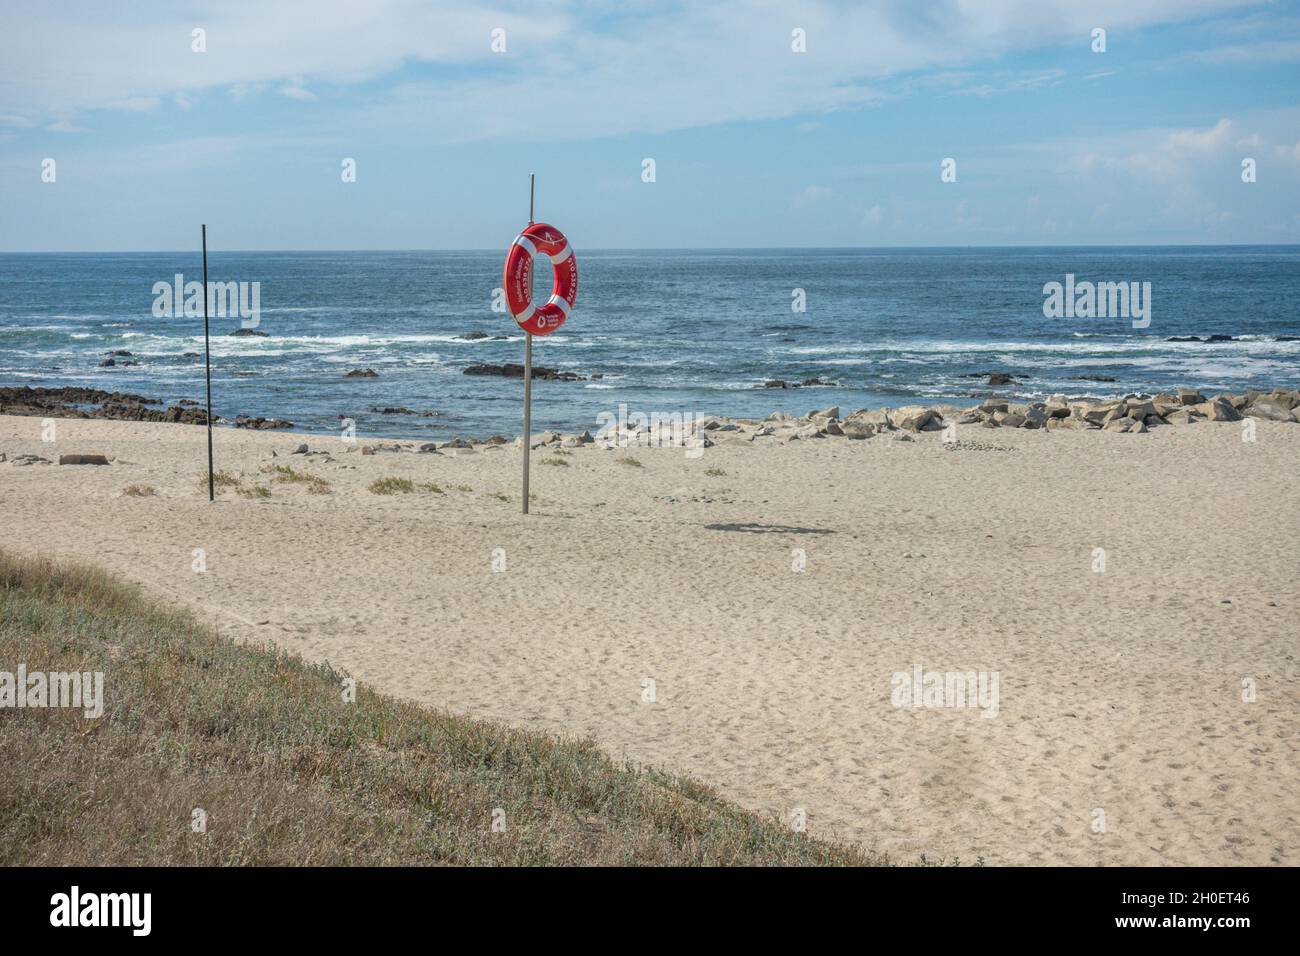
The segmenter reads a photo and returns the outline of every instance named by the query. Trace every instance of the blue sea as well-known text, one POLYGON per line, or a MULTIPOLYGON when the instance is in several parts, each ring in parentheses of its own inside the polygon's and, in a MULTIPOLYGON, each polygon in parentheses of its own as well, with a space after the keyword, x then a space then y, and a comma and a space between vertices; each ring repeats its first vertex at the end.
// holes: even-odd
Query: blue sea
MULTIPOLYGON (((534 385, 534 428, 593 429, 602 411, 691 412, 760 417, 778 409, 798 414, 834 404, 846 409, 942 401, 964 403, 991 391, 975 373, 1006 372, 1016 381, 995 391, 1026 400, 1055 394, 1104 396, 1190 385, 1214 393, 1263 386, 1300 387, 1300 335, 1300 247, 1292 246, 691 251, 579 251, 580 287, 574 314, 558 332, 534 341, 534 364, 589 377, 579 382, 541 381, 534 385), (1044 286, 1069 274, 1077 281, 1151 283, 1150 326, 1136 330, 1127 318, 1044 318, 1044 286), (786 390, 755 387, 774 379, 835 383, 786 390), (1167 338, 1224 335, 1232 342, 1169 342, 1167 338), (802 290, 807 311, 795 311, 797 290, 802 290)), ((492 310, 493 292, 501 283, 503 252, 209 252, 210 281, 260 283, 260 337, 233 337, 239 318, 212 320, 213 412, 288 419, 302 431, 333 432, 341 416, 355 418, 359 435, 441 438, 520 432, 522 382, 462 374, 471 363, 522 363, 524 338, 509 315, 492 310), (437 415, 413 416, 371 411, 395 405, 437 415), (346 371, 370 368, 378 377, 348 380, 346 371), (471 330, 488 333, 486 340, 462 340, 471 330)), ((0 254, 0 385, 81 386, 142 394, 166 402, 203 398, 203 360, 202 318, 154 317, 154 283, 202 278, 197 253, 0 254), (136 366, 99 367, 111 350, 128 350, 136 366)), ((549 269, 542 267, 535 295, 549 295, 549 269)))

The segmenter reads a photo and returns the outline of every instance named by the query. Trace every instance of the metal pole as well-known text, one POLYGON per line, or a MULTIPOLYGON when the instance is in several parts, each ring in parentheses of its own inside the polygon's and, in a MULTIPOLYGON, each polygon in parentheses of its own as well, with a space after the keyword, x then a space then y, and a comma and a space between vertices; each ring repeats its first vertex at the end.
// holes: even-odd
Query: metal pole
POLYGON ((207 424, 208 472, 209 501, 214 501, 213 453, 212 426, 211 381, 208 287, 207 252, 206 241, 206 223, 202 227, 203 298, 204 318, 207 424))
MULTIPOLYGON (((524 405, 523 424, 524 450, 522 480, 522 514, 529 514, 529 471, 531 452, 531 391, 532 333, 525 331, 524 390, 524 405)), ((535 174, 530 174, 530 204, 529 225, 534 224, 535 174)))

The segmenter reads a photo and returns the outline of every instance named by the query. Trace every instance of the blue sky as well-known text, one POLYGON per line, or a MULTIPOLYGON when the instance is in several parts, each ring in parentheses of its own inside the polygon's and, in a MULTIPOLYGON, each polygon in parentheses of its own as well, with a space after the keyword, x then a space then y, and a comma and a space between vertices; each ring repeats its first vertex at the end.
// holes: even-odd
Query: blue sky
POLYGON ((189 249, 203 220, 217 246, 234 249, 500 248, 526 220, 528 172, 538 175, 538 213, 587 248, 1300 242, 1300 4, 1219 0, 1008 0, 853 3, 432 3, 397 0, 235 3, 7 4, 0 14, 0 251, 189 249), (941 183, 940 163, 955 158, 957 181, 941 183), (1257 182, 1241 182, 1241 161, 1256 160, 1257 182), (357 182, 342 182, 342 159, 356 159, 357 182), (1106 29, 1106 52, 1091 50, 1096 27, 1106 29), (46 158, 55 159, 55 183, 40 180, 46 158), (795 28, 806 33, 806 53, 791 50, 795 28), (192 51, 194 29, 205 30, 206 52, 192 51), (642 182, 645 158, 655 160, 656 181, 642 182), (504 30, 505 52, 491 49, 497 29, 504 30))

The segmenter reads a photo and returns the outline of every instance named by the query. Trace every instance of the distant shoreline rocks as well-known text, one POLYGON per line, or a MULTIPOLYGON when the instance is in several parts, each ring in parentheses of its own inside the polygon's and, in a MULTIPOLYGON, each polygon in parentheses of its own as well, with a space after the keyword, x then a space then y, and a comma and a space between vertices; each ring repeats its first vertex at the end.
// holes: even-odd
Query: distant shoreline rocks
MULTIPOLYGON (((495 376, 510 378, 524 378, 524 368, 521 364, 505 363, 503 364, 478 364, 469 366, 463 369, 463 374, 470 375, 495 376)), ((560 381, 586 381, 585 377, 573 372, 559 371, 541 366, 532 366, 532 379, 537 380, 560 381)))

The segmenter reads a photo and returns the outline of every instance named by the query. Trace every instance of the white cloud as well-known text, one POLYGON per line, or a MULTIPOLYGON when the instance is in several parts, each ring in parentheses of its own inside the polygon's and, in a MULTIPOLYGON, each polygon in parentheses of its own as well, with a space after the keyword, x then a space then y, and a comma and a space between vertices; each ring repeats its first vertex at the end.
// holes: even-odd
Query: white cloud
POLYGON ((85 0, 81 3, 6 5, 0 13, 0 112, 67 116, 98 108, 152 109, 164 98, 219 87, 237 98, 273 89, 296 99, 309 99, 308 84, 346 87, 392 73, 405 64, 457 64, 454 76, 415 80, 365 97, 344 119, 401 129, 418 122, 444 140, 571 138, 654 132, 733 121, 769 119, 841 109, 880 100, 879 82, 918 70, 947 70, 981 96, 1059 82, 1059 71, 996 78, 983 86, 961 70, 1008 53, 1064 42, 1083 44, 1095 22, 1113 31, 1194 19, 1247 4, 1252 0, 1101 0, 1084 6, 1072 0, 951 0, 940 9, 885 0, 856 4, 811 0, 798 8, 797 24, 808 31, 808 54, 791 53, 788 34, 795 16, 781 0, 743 0, 738 6, 686 0, 665 13, 635 3, 597 16, 583 0, 499 0, 487 6, 417 0, 286 0, 229 0, 201 17, 161 2, 109 6, 85 0), (509 54, 492 54, 489 37, 496 26, 507 30, 509 54), (191 52, 190 31, 197 25, 207 30, 207 53, 191 52))

